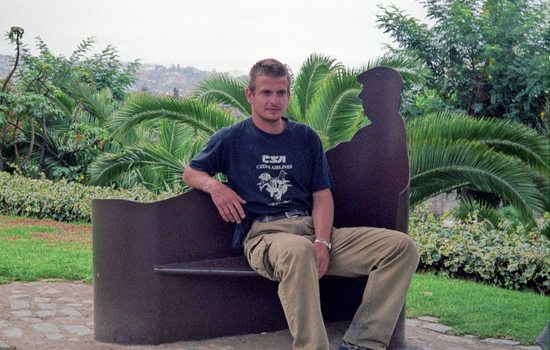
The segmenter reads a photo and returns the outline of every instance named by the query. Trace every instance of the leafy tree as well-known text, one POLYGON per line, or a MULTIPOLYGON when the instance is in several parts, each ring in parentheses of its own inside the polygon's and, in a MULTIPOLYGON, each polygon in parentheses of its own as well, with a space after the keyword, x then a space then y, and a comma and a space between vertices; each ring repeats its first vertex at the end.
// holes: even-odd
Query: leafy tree
POLYGON ((115 110, 116 105, 109 89, 98 91, 84 85, 74 83, 70 89, 74 97, 69 96, 58 89, 53 98, 61 112, 61 117, 49 127, 47 135, 49 141, 47 151, 44 157, 45 171, 50 177, 55 179, 62 178, 83 181, 86 170, 90 162, 99 154, 114 147, 107 129, 103 126, 115 110))
MULTIPOLYGON (((9 127, 13 129, 15 126, 9 126, 7 120, 7 115, 11 114, 7 106, 13 103, 16 97, 12 94, 8 93, 8 85, 16 70, 18 65, 21 53, 22 38, 24 33, 23 29, 19 27, 12 27, 6 35, 12 44, 16 44, 16 55, 14 64, 7 77, 5 78, 0 91, 0 117, 1 115, 0 124, 2 127, 2 140, 5 140, 10 132, 9 127)), ((0 142, 0 171, 4 171, 11 168, 4 156, 5 149, 7 145, 3 142, 0 142)))
MULTIPOLYGON (((31 176, 37 176, 43 172, 50 178, 83 179, 87 165, 102 149, 107 143, 108 135, 102 125, 108 116, 123 99, 125 89, 134 82, 139 63, 135 61, 125 66, 119 61, 116 50, 110 45, 100 53, 88 55, 94 43, 94 38, 88 38, 81 43, 69 58, 54 55, 43 41, 38 38, 39 55, 33 56, 21 43, 22 28, 16 42, 17 49, 16 64, 21 57, 19 66, 13 75, 12 83, 8 84, 12 74, 4 81, 0 109, 0 152, 2 170, 15 171, 31 176)), ((15 35, 12 30, 9 35, 10 39, 15 35)))
POLYGON ((426 87, 420 90, 421 99, 433 102, 436 107, 441 107, 441 100, 452 109, 460 110, 475 116, 488 116, 516 120, 547 133, 548 67, 549 31, 548 2, 538 0, 427 0, 423 2, 427 12, 428 23, 423 23, 393 6, 386 7, 378 17, 378 26, 391 35, 401 49, 417 54, 433 73, 426 87))

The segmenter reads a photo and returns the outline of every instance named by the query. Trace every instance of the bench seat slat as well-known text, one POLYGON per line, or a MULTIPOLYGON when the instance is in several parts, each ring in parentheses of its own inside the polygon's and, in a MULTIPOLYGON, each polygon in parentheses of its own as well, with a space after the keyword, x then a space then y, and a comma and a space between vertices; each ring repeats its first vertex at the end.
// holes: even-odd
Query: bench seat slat
POLYGON ((154 266, 154 272, 166 275, 201 275, 234 276, 259 276, 250 267, 244 256, 237 257, 233 257, 195 261, 158 265, 154 266))

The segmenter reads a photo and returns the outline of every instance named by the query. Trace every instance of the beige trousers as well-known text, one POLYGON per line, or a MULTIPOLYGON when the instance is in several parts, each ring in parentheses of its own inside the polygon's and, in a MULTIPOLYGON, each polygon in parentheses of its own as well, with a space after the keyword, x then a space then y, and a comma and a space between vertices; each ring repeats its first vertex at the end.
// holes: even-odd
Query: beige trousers
MULTIPOLYGON (((404 304, 410 281, 418 263, 418 253, 415 245, 409 237, 401 232, 378 228, 364 227, 333 229, 331 238, 332 248, 327 274, 348 277, 369 276, 362 301, 344 337, 348 342, 377 350, 386 348, 404 304)), ((294 339, 293 344, 294 349, 326 350, 330 347, 321 313, 316 253, 313 246, 314 230, 311 217, 297 217, 264 223, 255 222, 249 232, 244 245, 245 254, 252 268, 262 276, 279 282, 278 294, 283 307, 289 328, 294 339)))

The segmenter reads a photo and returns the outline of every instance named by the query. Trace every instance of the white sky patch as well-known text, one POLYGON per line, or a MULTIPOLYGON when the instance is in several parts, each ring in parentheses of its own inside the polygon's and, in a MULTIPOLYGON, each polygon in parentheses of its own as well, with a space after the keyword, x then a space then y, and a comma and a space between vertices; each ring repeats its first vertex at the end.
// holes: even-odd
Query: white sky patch
MULTIPOLYGON (((83 39, 92 36, 96 37, 95 50, 99 50, 110 44, 117 48, 122 60, 129 61, 139 58, 143 63, 176 64, 207 70, 247 72, 250 66, 260 59, 268 57, 276 58, 290 65, 294 72, 298 71, 304 60, 313 52, 329 55, 348 66, 357 67, 382 54, 384 43, 390 44, 392 39, 376 26, 376 14, 381 13, 376 4, 388 5, 393 4, 416 18, 424 18, 426 12, 420 4, 412 0, 332 0, 281 0, 268 4, 255 0, 19 0, 0 0, 0 31, 5 35, 13 25, 25 28, 24 42, 30 49, 35 47, 35 37, 40 36, 54 53, 69 56, 83 39)), ((0 45, 0 54, 14 54, 14 48, 3 35, 0 45)))

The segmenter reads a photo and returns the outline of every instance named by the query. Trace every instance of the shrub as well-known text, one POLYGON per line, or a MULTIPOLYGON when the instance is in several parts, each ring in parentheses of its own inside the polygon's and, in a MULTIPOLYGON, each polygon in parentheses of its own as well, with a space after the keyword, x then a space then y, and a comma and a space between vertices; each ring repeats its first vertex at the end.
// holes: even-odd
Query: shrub
POLYGON ((19 175, 11 175, 5 172, 0 172, 0 213, 4 215, 13 215, 52 219, 65 222, 82 221, 91 221, 91 199, 108 198, 134 200, 142 202, 149 202, 165 198, 173 193, 154 194, 141 186, 130 190, 122 190, 106 187, 93 187, 63 180, 55 182, 47 179, 32 179, 19 175))
POLYGON ((475 215, 466 221, 453 221, 447 216, 438 217, 421 212, 417 212, 411 217, 409 234, 416 242, 420 255, 420 267, 453 277, 465 277, 511 289, 523 289, 530 288, 546 294, 550 293, 550 250, 548 238, 541 234, 536 229, 526 230, 524 226, 519 225, 512 231, 504 231, 496 229, 477 219, 475 215))

